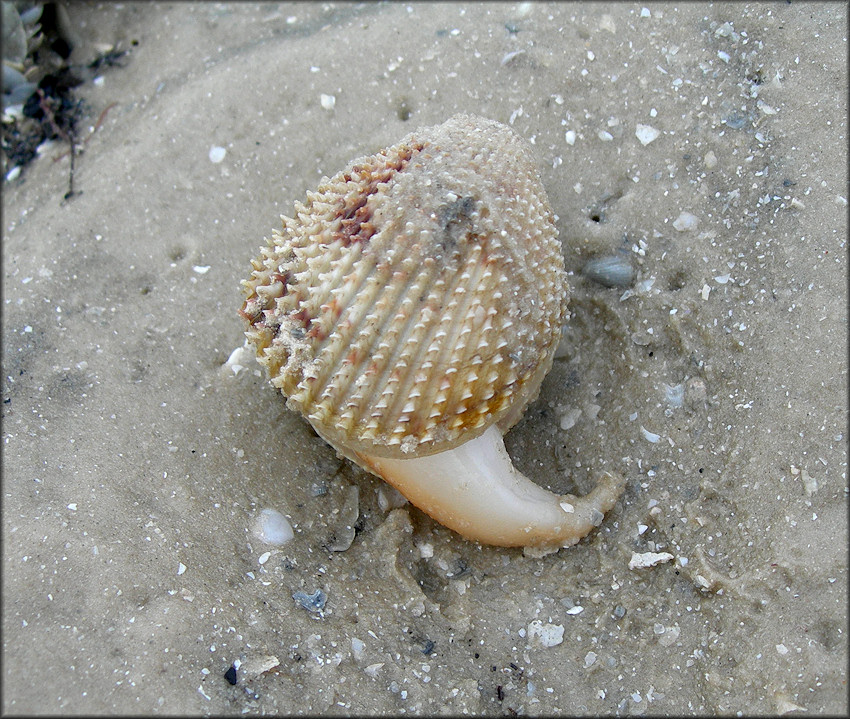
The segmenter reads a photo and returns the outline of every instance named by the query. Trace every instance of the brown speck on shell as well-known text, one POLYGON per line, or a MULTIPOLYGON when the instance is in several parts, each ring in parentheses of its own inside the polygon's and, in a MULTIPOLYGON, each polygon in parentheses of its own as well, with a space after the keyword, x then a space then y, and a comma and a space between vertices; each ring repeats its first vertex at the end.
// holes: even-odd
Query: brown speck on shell
POLYGON ((288 398, 288 406, 304 415, 322 437, 351 460, 357 451, 385 457, 426 455, 450 449, 497 423, 503 433, 518 420, 550 367, 567 307, 567 284, 553 216, 528 145, 505 125, 475 116, 457 115, 440 125, 416 130, 392 147, 358 160, 311 192, 262 249, 244 286, 246 299, 240 313, 249 325, 246 332, 273 384, 288 398))

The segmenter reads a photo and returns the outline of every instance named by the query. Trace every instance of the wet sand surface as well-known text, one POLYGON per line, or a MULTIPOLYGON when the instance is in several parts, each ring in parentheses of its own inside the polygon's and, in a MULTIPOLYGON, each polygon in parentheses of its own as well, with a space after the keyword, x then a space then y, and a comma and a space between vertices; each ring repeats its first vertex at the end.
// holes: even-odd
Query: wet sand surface
POLYGON ((130 50, 123 63, 78 90, 89 106, 86 130, 112 105, 76 160, 75 195, 67 200, 69 160, 61 143, 49 148, 3 189, 3 713, 334 714, 847 714, 847 24, 844 4, 404 4, 171 4, 71 5, 69 15, 89 54, 101 43, 130 50), (388 491, 384 483, 337 456, 268 384, 256 363, 227 361, 243 343, 240 286, 263 239, 322 176, 460 111, 507 123, 532 143, 557 221, 573 294, 562 352, 524 418, 505 439, 519 469, 556 493, 586 492, 603 469, 625 474, 629 487, 597 531, 574 547, 541 558, 464 541, 388 491), (589 259, 615 256, 637 271, 630 288, 607 288, 581 273, 589 259), (295 537, 283 546, 266 545, 253 529, 266 508, 289 517, 295 537))

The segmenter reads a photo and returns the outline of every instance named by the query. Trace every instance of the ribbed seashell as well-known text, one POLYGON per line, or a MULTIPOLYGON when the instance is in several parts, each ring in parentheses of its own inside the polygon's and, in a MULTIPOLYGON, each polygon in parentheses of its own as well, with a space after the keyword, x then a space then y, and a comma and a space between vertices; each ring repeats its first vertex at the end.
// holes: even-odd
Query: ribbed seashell
POLYGON ((244 286, 246 297, 241 313, 248 323, 246 334, 273 383, 288 398, 287 405, 305 416, 318 433, 342 454, 373 472, 385 474, 375 463, 380 458, 395 460, 443 453, 484 434, 494 424, 502 434, 519 419, 549 370, 567 312, 568 288, 554 218, 528 146, 502 123, 460 114, 438 126, 420 129, 375 155, 359 159, 309 193, 262 249, 244 286))
POLYGON ((429 454, 451 448, 498 422, 504 430, 516 422, 550 366, 567 307, 567 283, 552 213, 531 156, 510 129, 495 122, 459 116, 444 124, 415 132, 381 153, 359 160, 319 186, 274 235, 255 264, 243 313, 253 322, 248 334, 276 386, 288 397, 288 406, 302 413, 331 445, 400 458, 412 452, 429 454))

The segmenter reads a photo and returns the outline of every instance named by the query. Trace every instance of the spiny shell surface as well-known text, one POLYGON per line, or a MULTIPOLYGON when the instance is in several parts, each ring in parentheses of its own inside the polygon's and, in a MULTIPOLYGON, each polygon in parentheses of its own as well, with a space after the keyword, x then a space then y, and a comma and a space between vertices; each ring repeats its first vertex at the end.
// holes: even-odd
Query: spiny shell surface
POLYGON ((551 366, 567 304, 567 283, 553 216, 528 145, 503 124, 477 117, 458 114, 439 126, 419 129, 377 155, 361 158, 311 192, 262 249, 243 288, 247 298, 240 312, 249 324, 246 333, 275 386, 288 398, 288 406, 304 415, 323 438, 351 460, 353 451, 388 457, 424 455, 446 450, 478 435, 497 421, 503 433, 518 420, 551 366))

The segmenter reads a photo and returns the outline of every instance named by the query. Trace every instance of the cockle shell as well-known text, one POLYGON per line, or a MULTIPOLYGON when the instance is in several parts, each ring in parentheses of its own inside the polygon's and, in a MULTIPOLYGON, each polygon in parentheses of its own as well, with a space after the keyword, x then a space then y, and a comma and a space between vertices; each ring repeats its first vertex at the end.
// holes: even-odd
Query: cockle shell
POLYGON ((568 286, 553 216, 528 145, 504 125, 478 117, 458 115, 438 126, 417 130, 390 148, 359 160, 318 187, 263 247, 244 286, 246 299, 240 313, 248 324, 246 334, 272 381, 324 439, 341 454, 388 481, 420 509, 466 537, 485 543, 549 552, 575 543, 600 523, 622 492, 623 480, 608 474, 586 496, 557 495, 538 486, 514 468, 501 439, 538 393, 542 379, 551 366, 567 310, 568 286))
POLYGON ((356 161, 311 192, 261 252, 244 287, 247 297, 241 313, 250 324, 246 333, 273 382, 325 440, 354 461, 360 451, 383 457, 421 456, 447 450, 497 424, 503 433, 519 419, 550 367, 567 309, 567 281, 552 213, 528 145, 503 124, 477 117, 459 114, 443 124, 415 131, 390 148, 356 161))

